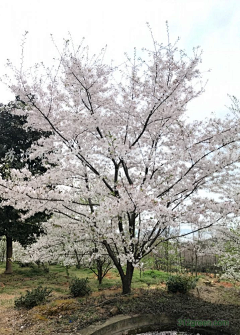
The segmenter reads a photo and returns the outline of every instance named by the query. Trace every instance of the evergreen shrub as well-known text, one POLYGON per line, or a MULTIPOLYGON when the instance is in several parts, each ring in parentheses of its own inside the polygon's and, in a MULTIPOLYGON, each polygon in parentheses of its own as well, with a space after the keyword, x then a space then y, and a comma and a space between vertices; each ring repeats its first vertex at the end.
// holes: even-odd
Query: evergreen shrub
POLYGON ((14 303, 16 308, 25 308, 30 309, 34 307, 45 303, 46 302, 46 298, 49 296, 52 291, 52 290, 45 287, 44 289, 42 286, 38 286, 37 288, 32 290, 32 291, 27 290, 27 292, 25 296, 21 295, 21 297, 17 298, 14 303))
POLYGON ((82 297, 86 295, 90 295, 91 293, 91 289, 88 284, 88 278, 81 279, 77 278, 74 278, 71 282, 69 286, 70 290, 71 293, 73 297, 82 297))
POLYGON ((166 284, 168 291, 168 292, 175 293, 179 292, 180 293, 186 293, 191 289, 195 288, 198 280, 197 276, 196 278, 179 275, 173 275, 175 276, 170 276, 167 281, 166 284))

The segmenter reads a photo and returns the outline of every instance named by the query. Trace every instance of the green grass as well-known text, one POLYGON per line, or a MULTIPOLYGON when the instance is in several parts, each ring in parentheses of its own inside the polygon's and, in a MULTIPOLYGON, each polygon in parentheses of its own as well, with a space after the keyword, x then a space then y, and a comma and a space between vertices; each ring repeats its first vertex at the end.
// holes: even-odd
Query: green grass
MULTIPOLYGON (((88 278, 90 286, 93 292, 112 289, 121 288, 121 280, 117 270, 115 269, 111 269, 108 274, 103 280, 100 286, 95 275, 90 269, 78 269, 75 267, 70 267, 67 272, 65 267, 60 265, 53 265, 49 266, 49 272, 44 271, 42 267, 35 266, 27 267, 21 267, 17 264, 13 263, 13 274, 9 275, 4 274, 4 264, 0 264, 0 282, 5 286, 0 288, 0 294, 14 295, 18 296, 28 290, 34 289, 40 285, 53 289, 54 295, 59 296, 69 296, 69 283, 72 278, 76 277, 80 279, 84 278, 88 278)), ((139 269, 135 269, 132 284, 132 288, 147 288, 152 285, 156 286, 166 280, 168 276, 166 273, 154 270, 146 270, 140 273, 139 269)))
POLYGON ((149 287, 152 285, 154 286, 159 285, 167 280, 167 279, 169 275, 168 274, 161 271, 155 270, 146 270, 141 272, 137 269, 135 269, 133 277, 133 282, 132 287, 135 288, 139 288, 143 287, 144 288, 149 287))
MULTIPOLYGON (((47 286, 53 289, 55 292, 67 295, 69 294, 69 283, 71 279, 75 277, 80 278, 89 278, 89 282, 91 287, 93 291, 97 291, 99 287, 96 277, 91 270, 87 269, 76 269, 76 267, 72 267, 68 269, 69 276, 67 276, 66 268, 60 265, 53 265, 49 267, 49 272, 47 273, 40 267, 39 269, 37 266, 31 267, 21 267, 17 264, 13 264, 13 274, 4 274, 5 267, 4 264, 0 264, 0 283, 2 283, 0 290, 0 294, 19 294, 20 290, 22 292, 31 289, 35 288, 40 285, 47 286)), ((109 287, 116 285, 116 280, 112 279, 107 280, 103 280, 102 288, 109 287)))
MULTIPOLYGON (((91 289, 94 292, 101 290, 105 290, 121 288, 121 280, 117 270, 112 268, 108 273, 107 277, 104 278, 100 286, 95 275, 90 269, 78 269, 75 267, 70 267, 67 272, 65 267, 60 265, 53 265, 49 266, 49 272, 47 272, 41 267, 35 265, 30 267, 21 267, 17 264, 13 262, 13 274, 4 274, 5 264, 0 264, 0 281, 3 285, 0 288, 0 294, 14 295, 18 296, 27 290, 31 290, 41 285, 52 289, 55 296, 69 296, 70 293, 69 288, 69 283, 72 278, 76 277, 80 279, 84 278, 88 278, 91 289)), ((151 286, 156 286, 167 280, 169 274, 155 270, 146 270, 141 272, 137 269, 135 269, 132 282, 132 288, 147 288, 151 286)))

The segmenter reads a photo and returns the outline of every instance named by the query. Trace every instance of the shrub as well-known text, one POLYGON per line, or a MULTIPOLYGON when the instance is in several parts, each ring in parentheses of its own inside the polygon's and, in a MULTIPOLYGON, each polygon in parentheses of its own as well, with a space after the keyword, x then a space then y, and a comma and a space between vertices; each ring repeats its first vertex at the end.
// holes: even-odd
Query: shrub
POLYGON ((184 276, 177 275, 175 276, 170 276, 167 281, 166 283, 168 291, 174 293, 178 292, 183 293, 185 293, 192 289, 196 287, 196 283, 198 280, 197 276, 196 278, 184 276))
POLYGON ((23 268, 28 267, 33 268, 34 267, 34 263, 30 262, 22 263, 24 262, 19 261, 15 262, 18 264, 20 268, 23 268))
POLYGON ((71 294, 75 297, 82 297, 91 293, 91 289, 88 284, 88 278, 82 279, 74 278, 71 282, 69 286, 71 294))
POLYGON ((16 299, 15 300, 14 305, 15 303, 15 307, 19 308, 23 307, 29 309, 33 308, 35 306, 40 305, 46 302, 46 298, 49 296, 52 291, 51 289, 46 288, 42 288, 42 286, 38 286, 37 288, 30 291, 27 290, 27 292, 25 296, 22 296, 16 299))

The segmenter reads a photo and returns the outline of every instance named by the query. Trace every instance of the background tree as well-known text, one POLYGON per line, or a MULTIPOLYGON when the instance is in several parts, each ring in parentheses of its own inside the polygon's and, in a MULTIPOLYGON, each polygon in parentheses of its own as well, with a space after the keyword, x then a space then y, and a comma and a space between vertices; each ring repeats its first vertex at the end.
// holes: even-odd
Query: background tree
POLYGON ((235 281, 239 281, 240 279, 240 229, 239 227, 237 228, 231 228, 225 236, 224 248, 220 254, 219 264, 222 268, 223 272, 223 277, 229 279, 231 279, 235 281))
MULTIPOLYGON (((11 111, 14 108, 22 108, 25 106, 17 100, 15 102, 11 102, 6 106, 1 105, 0 116, 0 172, 3 178, 7 180, 10 178, 10 169, 20 170, 26 166, 33 175, 46 172, 47 169, 41 163, 40 156, 31 161, 28 156, 28 151, 33 143, 38 140, 43 136, 49 136, 50 133, 23 128, 27 124, 26 116, 20 116, 12 114, 11 111)), ((0 236, 6 236, 6 268, 5 273, 12 273, 13 241, 18 241, 23 247, 36 241, 37 236, 38 237, 45 232, 40 224, 51 216, 44 211, 37 212, 32 216, 22 220, 21 214, 26 214, 25 210, 14 209, 14 206, 4 206, 0 208, 0 236)))
POLYGON ((1 263, 5 261, 6 255, 6 241, 5 236, 2 236, 0 239, 0 261, 1 263))
POLYGON ((161 243, 158 248, 157 247, 154 251, 154 258, 157 269, 160 270, 168 272, 180 272, 181 270, 181 263, 179 246, 177 242, 177 241, 172 240, 174 241, 169 241, 161 243))
POLYGON ((25 263, 33 263, 45 265, 46 264, 56 263, 61 264, 67 268, 75 264, 78 268, 82 267, 89 268, 97 277, 99 284, 101 284, 103 279, 112 267, 112 263, 109 258, 108 254, 103 252, 103 248, 101 244, 97 243, 91 236, 85 234, 81 230, 79 226, 62 218, 53 216, 48 222, 44 224, 44 230, 46 234, 42 236, 34 243, 25 248, 20 247, 19 245, 15 245, 15 260, 25 263), (72 228, 74 224, 75 229, 72 228))
POLYGON ((218 259, 218 265, 220 272, 222 278, 229 279, 235 281, 240 281, 240 228, 239 219, 235 220, 234 219, 230 219, 225 221, 224 225, 217 227, 213 228, 213 233, 215 242, 213 245, 216 255, 218 259))
POLYGON ((51 69, 37 65, 34 71, 18 71, 10 64, 16 76, 13 83, 9 85, 14 93, 29 107, 28 111, 20 110, 15 111, 28 116, 28 125, 42 131, 53 131, 52 135, 42 141, 40 146, 34 146, 35 153, 46 152, 49 162, 57 165, 39 177, 25 181, 27 171, 17 174, 11 170, 12 182, 1 181, 1 189, 8 199, 14 199, 20 207, 28 210, 28 216, 33 215, 40 206, 50 211, 54 211, 78 223, 87 234, 91 233, 105 248, 117 269, 122 281, 123 293, 130 293, 134 268, 139 265, 142 258, 153 250, 158 244, 184 234, 178 227, 194 224, 193 232, 220 222, 230 213, 238 214, 239 208, 233 201, 219 201, 216 197, 204 196, 202 191, 208 191, 214 182, 217 188, 219 179, 223 183, 237 167, 240 123, 237 116, 227 117, 223 120, 213 118, 202 121, 188 122, 186 115, 187 104, 203 92, 204 87, 198 66, 201 61, 201 51, 194 49, 192 57, 187 57, 183 51, 178 51, 175 44, 164 46, 153 40, 153 50, 142 50, 141 57, 137 57, 136 49, 132 59, 128 56, 123 66, 114 68, 103 63, 104 50, 97 56, 90 57, 87 47, 71 48, 68 40, 60 55, 58 64, 51 69), (49 182, 56 186, 53 191, 48 188, 49 182), (163 236, 167 229, 168 237, 163 236))

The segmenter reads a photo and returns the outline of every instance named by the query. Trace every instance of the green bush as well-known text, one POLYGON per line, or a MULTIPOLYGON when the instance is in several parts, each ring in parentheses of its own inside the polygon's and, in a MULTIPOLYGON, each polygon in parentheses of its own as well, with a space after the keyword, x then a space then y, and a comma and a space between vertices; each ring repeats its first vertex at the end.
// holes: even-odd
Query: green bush
POLYGON ((15 300, 14 305, 15 303, 15 307, 19 308, 23 307, 29 309, 33 308, 35 306, 40 305, 46 302, 46 298, 49 296, 52 291, 51 289, 46 288, 42 288, 42 286, 38 286, 37 288, 30 291, 27 290, 27 292, 25 296, 22 296, 16 299, 15 300))
POLYGON ((185 293, 192 289, 196 287, 196 283, 198 280, 197 276, 196 278, 184 276, 177 275, 175 276, 170 276, 167 281, 166 283, 168 291, 174 293, 178 292, 183 293, 185 293))
POLYGON ((24 263, 20 261, 17 261, 16 264, 18 264, 20 268, 23 268, 28 267, 33 268, 34 267, 34 263, 32 262, 24 263))
POLYGON ((82 297, 91 293, 91 289, 88 284, 88 278, 82 279, 74 278, 71 282, 69 286, 71 294, 75 297, 82 297))

